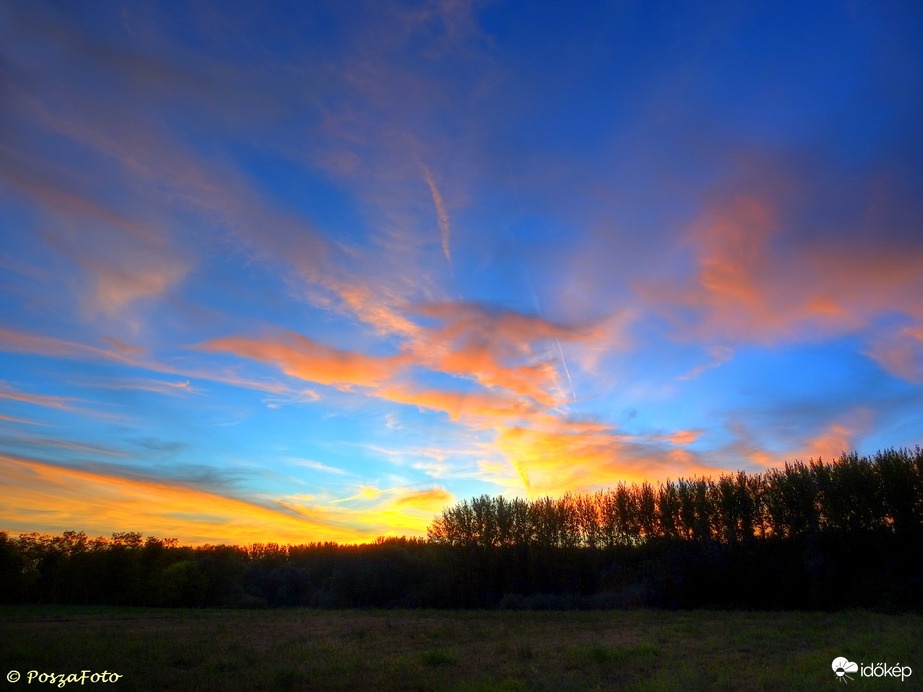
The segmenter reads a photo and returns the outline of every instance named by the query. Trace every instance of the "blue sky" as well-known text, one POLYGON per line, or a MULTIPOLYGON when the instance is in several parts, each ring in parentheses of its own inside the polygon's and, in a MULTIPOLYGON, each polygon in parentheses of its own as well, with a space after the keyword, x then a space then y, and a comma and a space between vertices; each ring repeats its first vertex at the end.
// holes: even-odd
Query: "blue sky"
POLYGON ((0 7, 0 528, 10 531, 137 531, 199 543, 362 541, 381 535, 419 535, 442 506, 481 493, 535 497, 609 487, 619 483, 767 468, 787 461, 920 444, 923 414, 923 54, 916 45, 923 13, 917 3, 538 3, 462 2, 15 4, 0 7))

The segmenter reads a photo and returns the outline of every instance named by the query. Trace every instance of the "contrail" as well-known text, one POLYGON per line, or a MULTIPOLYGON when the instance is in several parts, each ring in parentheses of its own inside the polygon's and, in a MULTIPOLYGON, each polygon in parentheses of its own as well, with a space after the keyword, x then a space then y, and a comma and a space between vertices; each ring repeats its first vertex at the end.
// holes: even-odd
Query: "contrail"
POLYGON ((426 165, 421 162, 420 165, 425 179, 430 189, 431 193, 437 213, 438 224, 441 232, 441 239, 443 251, 449 263, 452 263, 450 252, 450 244, 451 228, 449 218, 442 198, 429 169, 426 165))
POLYGON ((553 337, 556 345, 559 352, 562 364, 571 388, 572 394, 572 399, 575 403, 577 399, 573 383, 563 352, 562 348, 557 337, 553 337))
MULTIPOLYGON (((572 397, 572 401, 576 402, 577 398, 571 375, 564 356, 563 350, 557 337, 553 335, 553 339, 559 354, 561 362, 571 388, 572 397)), ((527 271, 525 277, 537 311, 540 317, 544 319, 544 312, 533 284, 527 271)))
MULTIPOLYGON (((557 337, 553 337, 566 375, 571 388, 572 395, 572 399, 575 403, 577 399, 573 383, 563 352, 562 348, 557 337)), ((513 172, 511 163, 509 157, 507 157, 507 162, 511 180, 519 209, 520 216, 523 216, 523 209, 519 194, 518 187, 513 172)), ((527 282, 539 315, 544 319, 543 311, 532 281, 527 271, 525 277, 527 282)))

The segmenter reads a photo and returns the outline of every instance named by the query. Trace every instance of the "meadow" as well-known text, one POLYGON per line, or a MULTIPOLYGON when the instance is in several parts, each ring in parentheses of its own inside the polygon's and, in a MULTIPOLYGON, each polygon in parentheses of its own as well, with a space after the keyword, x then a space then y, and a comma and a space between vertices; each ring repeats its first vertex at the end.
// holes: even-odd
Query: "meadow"
MULTIPOLYGON (((622 610, 615 611, 355 610, 274 609, 270 610, 169 609, 29 605, 0 607, 0 655, 3 677, 15 669, 24 677, 16 684, 5 683, 7 689, 58 688, 26 679, 28 671, 50 673, 111 672, 123 676, 115 683, 93 685, 87 682, 81 688, 119 690, 485 690, 811 690, 840 688, 830 662, 840 655, 858 663, 884 662, 911 666, 914 675, 902 682, 893 678, 873 679, 853 674, 852 688, 862 690, 923 690, 923 616, 916 614, 885 614, 855 610, 836 612, 789 612, 622 610)), ((70 683, 64 689, 80 689, 80 683, 70 683)))

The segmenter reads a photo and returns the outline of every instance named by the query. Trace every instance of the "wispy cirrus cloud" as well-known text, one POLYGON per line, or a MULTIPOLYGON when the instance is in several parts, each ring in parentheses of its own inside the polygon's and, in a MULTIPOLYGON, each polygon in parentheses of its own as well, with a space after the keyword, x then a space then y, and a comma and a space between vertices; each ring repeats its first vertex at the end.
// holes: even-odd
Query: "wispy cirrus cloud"
POLYGON ((46 424, 26 419, 4 415, 0 415, 0 421, 3 421, 13 423, 27 424, 30 425, 45 426, 46 424))
POLYGON ((14 446, 19 447, 24 446, 31 449, 44 449, 61 450, 78 454, 91 458, 102 456, 112 458, 129 458, 131 453, 111 445, 96 444, 84 441, 67 439, 50 435, 10 435, 1 439, 5 446, 10 447, 14 446))
POLYGON ((330 466, 310 459, 305 459, 293 457, 286 457, 285 462, 298 466, 336 475, 350 475, 350 472, 339 468, 330 466))
POLYGON ((99 410, 89 406, 90 402, 71 396, 48 395, 25 392, 18 390, 3 382, 0 382, 0 400, 22 403, 63 411, 72 414, 103 420, 124 422, 124 416, 99 410))
POLYGON ((172 365, 158 361, 147 355, 146 350, 138 347, 129 347, 125 344, 108 338, 103 340, 113 344, 114 348, 103 348, 59 338, 7 329, 0 327, 0 351, 38 355, 83 361, 111 361, 119 364, 169 375, 208 380, 243 388, 264 391, 279 395, 292 394, 289 388, 281 383, 267 380, 259 381, 242 377, 233 371, 201 368, 184 365, 172 365))
POLYGON ((17 390, 6 383, 0 382, 0 398, 45 407, 69 411, 79 410, 73 404, 77 399, 73 397, 68 397, 28 393, 17 390))
POLYGON ((174 381, 161 380, 152 378, 129 377, 120 379, 112 378, 107 378, 95 381, 89 380, 80 380, 79 385, 88 387, 115 390, 128 390, 147 391, 172 396, 179 396, 187 394, 201 393, 201 390, 191 385, 190 380, 174 381))

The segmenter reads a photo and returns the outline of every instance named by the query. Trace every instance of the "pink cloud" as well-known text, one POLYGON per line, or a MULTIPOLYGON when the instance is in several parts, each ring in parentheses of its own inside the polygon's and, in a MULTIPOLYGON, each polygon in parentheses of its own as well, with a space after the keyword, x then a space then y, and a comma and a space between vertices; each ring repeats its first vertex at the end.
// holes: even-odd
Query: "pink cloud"
POLYGON ((696 256, 696 272, 690 279, 638 285, 642 294, 654 305, 661 307, 676 320, 684 336, 705 339, 725 339, 768 343, 811 335, 842 334, 868 325, 875 315, 896 310, 916 318, 923 318, 923 252, 883 239, 870 245, 856 232, 844 236, 841 242, 800 236, 787 228, 778 207, 758 197, 741 195, 711 205, 694 224, 689 240, 696 256), (679 318, 683 310, 695 316, 679 318), (785 243, 785 253, 776 248, 785 243))
POLYGON ((923 327, 901 329, 898 333, 877 338, 866 354, 877 362, 889 373, 913 383, 923 383, 923 327))

